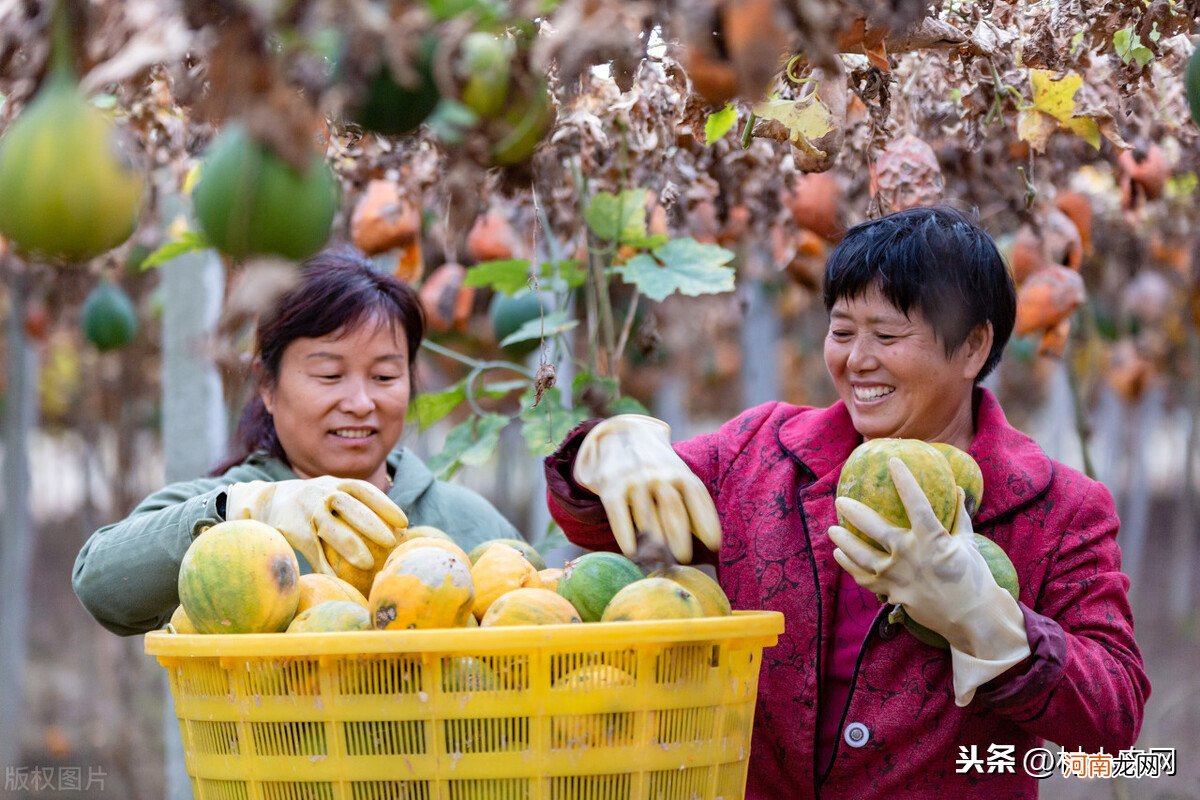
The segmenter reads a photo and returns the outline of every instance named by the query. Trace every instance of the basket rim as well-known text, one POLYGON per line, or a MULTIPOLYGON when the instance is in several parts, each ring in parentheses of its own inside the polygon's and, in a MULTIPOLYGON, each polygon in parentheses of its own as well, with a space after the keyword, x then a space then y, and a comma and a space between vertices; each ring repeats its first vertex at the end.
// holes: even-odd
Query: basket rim
POLYGON ((738 611, 729 617, 710 617, 697 619, 478 628, 278 634, 177 634, 164 630, 149 631, 144 637, 144 651, 149 655, 177 657, 277 657, 438 652, 497 652, 546 648, 557 650, 581 647, 598 647, 740 639, 770 639, 763 646, 770 646, 784 629, 784 615, 777 611, 738 611))

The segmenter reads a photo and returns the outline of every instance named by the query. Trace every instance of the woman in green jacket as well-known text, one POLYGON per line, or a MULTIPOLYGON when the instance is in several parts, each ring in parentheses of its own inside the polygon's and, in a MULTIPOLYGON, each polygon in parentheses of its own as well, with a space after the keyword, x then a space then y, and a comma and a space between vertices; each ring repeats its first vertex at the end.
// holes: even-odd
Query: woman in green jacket
POLYGON ((122 635, 139 634, 162 626, 178 604, 177 579, 180 563, 192 539, 208 527, 228 519, 252 518, 278 528, 306 564, 319 571, 331 572, 322 547, 323 541, 354 565, 368 570, 374 562, 362 539, 390 547, 403 524, 441 527, 466 549, 491 538, 521 538, 517 532, 486 500, 468 489, 437 480, 408 448, 397 448, 412 393, 415 359, 425 328, 419 298, 410 286, 373 268, 368 261, 349 249, 322 252, 305 263, 299 280, 258 323, 255 368, 259 388, 244 410, 236 434, 237 452, 206 478, 172 484, 148 496, 124 519, 95 531, 74 562, 73 587, 84 606, 105 628, 122 635))

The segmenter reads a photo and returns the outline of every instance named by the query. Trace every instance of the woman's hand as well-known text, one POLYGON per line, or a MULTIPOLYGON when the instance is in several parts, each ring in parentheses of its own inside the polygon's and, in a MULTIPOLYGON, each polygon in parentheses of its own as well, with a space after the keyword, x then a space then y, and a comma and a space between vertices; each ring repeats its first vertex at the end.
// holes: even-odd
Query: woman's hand
POLYGON ((320 540, 326 541, 348 562, 359 569, 368 570, 374 566, 374 559, 361 540, 367 538, 387 549, 398 543, 393 531, 407 526, 407 518, 401 509, 377 487, 364 480, 324 477, 279 481, 256 481, 232 484, 227 491, 226 520, 253 519, 277 528, 297 552, 304 556, 314 571, 334 574, 323 552, 320 540))
POLYGON ((958 506, 953 531, 945 531, 909 468, 898 458, 889 459, 889 470, 912 525, 911 530, 893 526, 870 508, 850 498, 840 497, 835 501, 842 516, 879 544, 884 551, 876 550, 842 526, 831 526, 828 534, 835 544, 834 558, 862 587, 886 597, 889 603, 902 605, 913 620, 942 635, 950 643, 957 705, 967 706, 977 688, 1031 655, 1022 612, 1013 597, 997 584, 975 543, 971 521, 965 510, 963 490, 958 488, 958 506))
POLYGON ((693 555, 692 533, 714 553, 720 548, 721 530, 715 506, 704 485, 675 452, 670 443, 668 424, 642 415, 628 414, 613 417, 598 424, 584 438, 572 472, 576 482, 600 496, 616 542, 626 557, 635 556, 638 532, 667 547, 679 563, 690 563, 693 555))

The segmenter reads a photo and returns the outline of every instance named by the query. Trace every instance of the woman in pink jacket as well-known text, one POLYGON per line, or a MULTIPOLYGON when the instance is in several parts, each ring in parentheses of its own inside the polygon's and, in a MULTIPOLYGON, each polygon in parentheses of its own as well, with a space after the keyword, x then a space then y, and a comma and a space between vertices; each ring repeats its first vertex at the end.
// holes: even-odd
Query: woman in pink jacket
POLYGON ((1136 641, 1116 536, 1119 525, 1110 493, 1103 485, 1047 457, 1035 441, 1009 425, 994 395, 977 384, 996 366, 1015 322, 1014 283, 989 236, 966 216, 949 208, 917 208, 855 226, 832 253, 826 268, 823 298, 830 317, 824 359, 841 401, 825 409, 773 402, 748 410, 715 432, 671 445, 665 422, 628 414, 578 427, 546 462, 551 512, 571 540, 587 548, 634 552, 649 540, 666 545, 678 560, 711 562, 735 608, 779 610, 787 626, 777 645, 764 653, 747 790, 749 798, 1036 798, 1038 781, 1024 767, 1024 754, 1048 741, 1070 750, 1113 753, 1133 746, 1150 689, 1136 641), (950 443, 970 453, 982 468, 986 491, 973 520, 959 508, 953 532, 942 527, 901 461, 890 464, 914 527, 896 530, 868 508, 835 496, 841 465, 860 442, 884 436, 950 443), (1019 601, 997 585, 973 544, 972 526, 1005 549, 1020 575, 1019 601), (950 651, 927 646, 887 619, 893 603, 950 642, 950 651), (875 552, 837 525, 837 508, 886 549, 875 552))

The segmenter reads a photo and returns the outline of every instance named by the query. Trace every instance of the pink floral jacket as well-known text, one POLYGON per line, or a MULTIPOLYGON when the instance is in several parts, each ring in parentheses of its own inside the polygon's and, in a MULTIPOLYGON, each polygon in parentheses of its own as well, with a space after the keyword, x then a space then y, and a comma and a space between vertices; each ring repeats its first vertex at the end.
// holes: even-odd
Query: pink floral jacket
MULTIPOLYGON (((713 433, 677 443, 674 448, 711 491, 721 518, 723 539, 719 554, 707 554, 735 608, 776 610, 784 613, 786 628, 777 645, 764 652, 747 789, 747 798, 1021 798, 1037 797, 1037 780, 1023 769, 1024 754, 1048 740, 1071 750, 1118 752, 1136 741, 1150 687, 1137 644, 1116 538, 1119 522, 1107 487, 1047 457, 1034 441, 1009 425, 994 395, 983 389, 976 392, 976 435, 970 451, 983 470, 986 491, 974 527, 1003 547, 1017 567, 1032 656, 1026 667, 985 686, 966 709, 955 706, 948 653, 923 644, 880 614, 861 646, 849 701, 842 712, 838 745, 828 769, 815 763, 824 650, 829 646, 839 571, 826 530, 836 521, 833 499, 841 466, 860 439, 842 402, 827 408, 796 407, 776 402, 751 408, 713 433)), ((550 511, 572 541, 590 549, 616 549, 599 499, 573 482, 570 471, 581 439, 594 422, 579 426, 546 462, 550 511)))

